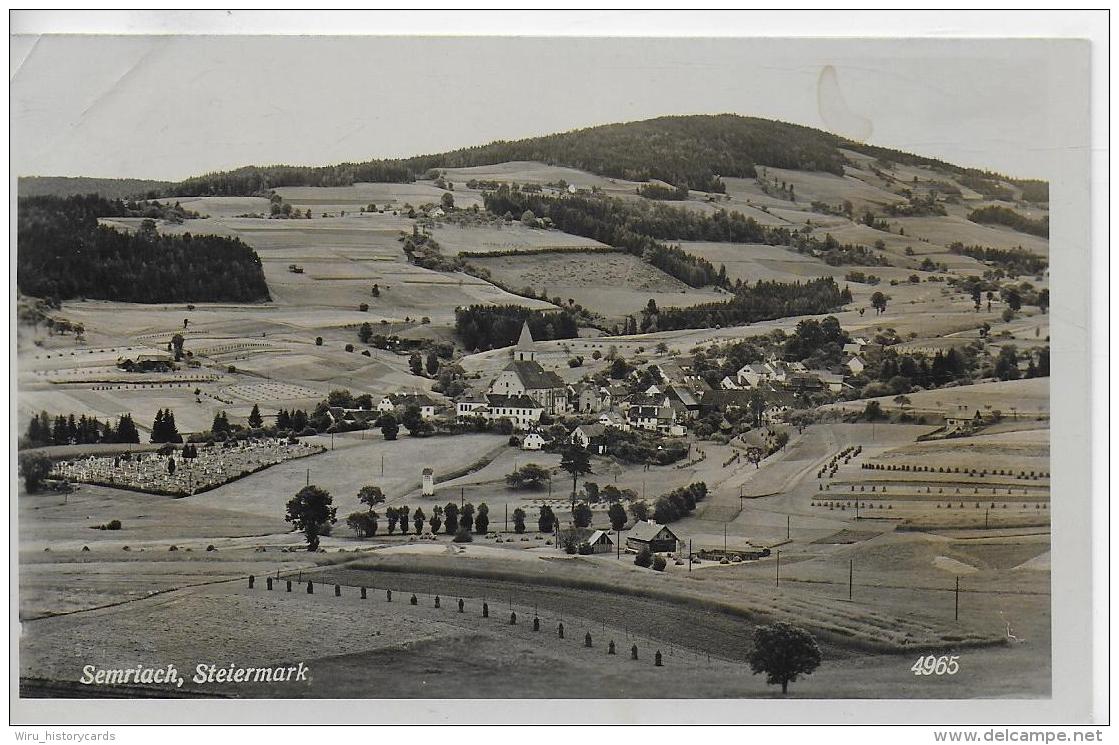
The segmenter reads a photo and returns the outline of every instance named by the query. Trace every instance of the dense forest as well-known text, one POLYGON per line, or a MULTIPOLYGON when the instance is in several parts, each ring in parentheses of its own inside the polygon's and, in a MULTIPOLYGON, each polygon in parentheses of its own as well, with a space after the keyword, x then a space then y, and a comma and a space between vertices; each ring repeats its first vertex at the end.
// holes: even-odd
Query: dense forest
POLYGON ((685 308, 648 308, 642 321, 642 330, 650 332, 691 328, 708 328, 737 325, 791 316, 824 314, 852 301, 850 290, 840 289, 833 278, 828 277, 804 282, 786 283, 759 280, 755 285, 741 285, 735 292, 734 298, 725 302, 707 303, 685 308))
MULTIPOLYGON (((133 234, 98 225, 97 218, 149 215, 152 203, 133 204, 90 195, 63 198, 53 197, 20 198, 18 205, 17 287, 24 294, 62 299, 76 297, 142 303, 192 302, 250 302, 271 300, 257 253, 239 239, 214 236, 169 236, 156 233, 154 219, 149 219, 133 234)), ((164 207, 164 215, 181 216, 173 207, 164 207)))
POLYGON ((455 332, 467 350, 483 350, 509 346, 517 342, 523 324, 527 321, 533 338, 539 341, 578 337, 578 328, 575 316, 567 310, 545 312, 530 310, 521 306, 511 305, 494 306, 488 305, 474 305, 456 309, 455 332))
POLYGON ((95 193, 109 199, 135 199, 142 198, 153 199, 171 187, 173 182, 136 179, 120 179, 73 177, 19 177, 17 189, 19 197, 51 196, 64 197, 95 193))
POLYGON ((695 288, 719 283, 719 272, 706 260, 686 253, 678 247, 661 244, 657 238, 723 240, 722 236, 747 232, 751 235, 764 236, 764 231, 751 220, 738 222, 740 231, 728 230, 729 222, 721 212, 713 218, 662 205, 628 202, 622 199, 583 195, 559 197, 546 196, 504 186, 495 191, 483 193, 486 208, 495 214, 522 218, 528 212, 535 218, 548 218, 557 229, 626 250, 695 288))
POLYGON ((993 205, 972 211, 968 216, 969 221, 984 224, 1000 224, 1021 232, 1045 238, 1049 238, 1049 219, 1047 215, 1039 219, 1031 219, 1011 209, 1001 206, 993 205))
POLYGON ((1011 249, 999 249, 980 246, 967 246, 960 242, 954 242, 948 246, 949 251, 955 254, 968 256, 981 261, 992 263, 1002 269, 1010 276, 1015 276, 1023 274, 1036 275, 1048 269, 1048 261, 1043 257, 1038 256, 1020 247, 1011 249))

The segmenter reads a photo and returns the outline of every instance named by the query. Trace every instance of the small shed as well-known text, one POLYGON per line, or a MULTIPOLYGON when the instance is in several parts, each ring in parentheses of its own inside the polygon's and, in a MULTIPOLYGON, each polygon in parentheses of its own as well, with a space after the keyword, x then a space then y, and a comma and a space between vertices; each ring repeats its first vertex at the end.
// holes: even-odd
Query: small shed
POLYGON ((614 543, 609 533, 603 530, 596 530, 587 538, 587 542, 591 547, 592 553, 598 554, 603 553, 609 553, 614 550, 614 543))
POLYGON ((643 547, 647 547, 654 553, 674 552, 677 548, 680 539, 667 526, 659 524, 652 520, 638 522, 629 532, 626 537, 626 546, 628 550, 638 551, 643 547))
POLYGON ((422 494, 425 496, 433 496, 435 491, 434 488, 434 477, 433 468, 427 467, 422 470, 422 494))

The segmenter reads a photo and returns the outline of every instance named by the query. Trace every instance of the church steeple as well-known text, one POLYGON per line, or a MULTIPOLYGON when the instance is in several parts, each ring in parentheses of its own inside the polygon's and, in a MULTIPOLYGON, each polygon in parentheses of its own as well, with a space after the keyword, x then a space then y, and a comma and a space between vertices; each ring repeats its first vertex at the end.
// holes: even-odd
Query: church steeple
POLYGON ((535 353, 535 345, 527 321, 526 321, 523 326, 517 343, 514 350, 514 359, 517 361, 534 361, 535 353))

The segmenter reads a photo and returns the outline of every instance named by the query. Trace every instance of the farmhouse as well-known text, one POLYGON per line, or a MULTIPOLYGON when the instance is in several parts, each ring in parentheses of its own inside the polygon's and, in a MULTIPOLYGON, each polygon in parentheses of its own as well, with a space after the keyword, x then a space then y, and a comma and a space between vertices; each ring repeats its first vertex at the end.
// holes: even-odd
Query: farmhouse
POLYGON ((599 454, 604 454, 606 450, 606 426, 600 422, 593 424, 584 424, 575 428, 569 436, 569 442, 599 454))
POLYGON ((377 411, 381 413, 390 413, 395 411, 397 407, 406 408, 413 405, 419 407, 422 420, 430 420, 436 416, 438 403, 423 393, 410 393, 408 394, 392 394, 384 396, 377 405, 377 411))
POLYGON ((761 383, 784 383, 788 374, 788 370, 783 362, 774 360, 761 363, 753 363, 745 365, 737 372, 737 378, 739 385, 753 387, 761 383))
POLYGON ((844 366, 850 371, 852 375, 859 375, 865 368, 865 363, 859 355, 854 355, 844 362, 844 366))
POLYGON ((651 520, 636 523, 626 536, 626 544, 627 550, 638 551, 645 546, 654 553, 672 552, 677 549, 679 538, 667 526, 661 525, 651 520))
POLYGON ((540 450, 550 442, 544 438, 539 432, 531 432, 523 438, 521 445, 522 450, 540 450))
POLYGON ((527 321, 522 328, 520 338, 514 349, 514 358, 490 384, 489 393, 504 396, 527 396, 540 405, 543 410, 552 415, 565 413, 568 409, 567 387, 561 378, 554 372, 543 368, 535 359, 535 345, 527 321))
POLYGON ((568 387, 568 400, 570 408, 576 413, 596 413, 608 409, 612 406, 613 397, 607 388, 592 384, 578 383, 568 387))
POLYGON ((678 421, 678 414, 669 397, 663 394, 659 395, 639 394, 630 398, 627 402, 625 410, 626 423, 629 428, 653 431, 672 436, 683 436, 686 432, 686 427, 678 421))

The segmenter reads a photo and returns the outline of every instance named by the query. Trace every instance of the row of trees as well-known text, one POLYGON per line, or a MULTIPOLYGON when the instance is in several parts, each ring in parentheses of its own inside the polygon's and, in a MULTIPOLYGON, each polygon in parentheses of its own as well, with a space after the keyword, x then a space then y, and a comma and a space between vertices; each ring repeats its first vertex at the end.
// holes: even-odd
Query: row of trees
POLYGON ((177 428, 173 412, 170 408, 157 410, 152 427, 150 441, 153 443, 181 443, 183 439, 177 428))
POLYGON ((849 289, 840 289, 833 278, 827 277, 803 282, 786 283, 758 280, 755 285, 744 285, 736 291, 733 299, 723 302, 706 303, 684 308, 672 308, 660 309, 656 321, 656 331, 692 328, 708 328, 737 325, 791 316, 824 314, 852 301, 849 289))
POLYGON ((954 242, 948 246, 950 252, 971 257, 984 262, 991 263, 1002 269, 1008 276, 1029 275, 1037 275, 1045 271, 1048 267, 1048 260, 1020 247, 1005 249, 990 248, 976 245, 967 246, 960 242, 954 242))
POLYGON ((1045 238, 1049 238, 1049 218, 1047 214, 1039 219, 1029 218, 1009 208, 997 205, 992 205, 972 211, 968 216, 969 221, 984 224, 1000 224, 1021 232, 1045 238))
POLYGON ((102 422, 97 418, 84 415, 76 418, 73 414, 66 416, 59 414, 52 417, 44 411, 32 416, 26 434, 26 447, 37 447, 55 445, 111 443, 139 443, 139 433, 130 414, 124 414, 118 418, 115 428, 110 421, 102 422))
POLYGON ((239 239, 216 236, 162 235, 154 231, 154 222, 146 229, 128 233, 97 225, 98 216, 119 216, 130 212, 123 203, 92 196, 71 198, 41 197, 20 199, 18 221, 17 286, 22 293, 43 297, 69 298, 80 297, 139 303, 199 302, 251 302, 271 300, 258 255, 239 239))
POLYGON ((558 197, 526 192, 520 189, 503 186, 493 192, 486 192, 483 197, 486 208, 495 214, 518 215, 531 215, 535 218, 546 218, 559 230, 589 238, 625 250, 695 288, 715 284, 719 275, 710 262, 682 251, 678 246, 668 246, 658 241, 667 234, 694 232, 684 226, 703 226, 711 219, 682 210, 651 203, 636 203, 616 198, 580 194, 558 197))

